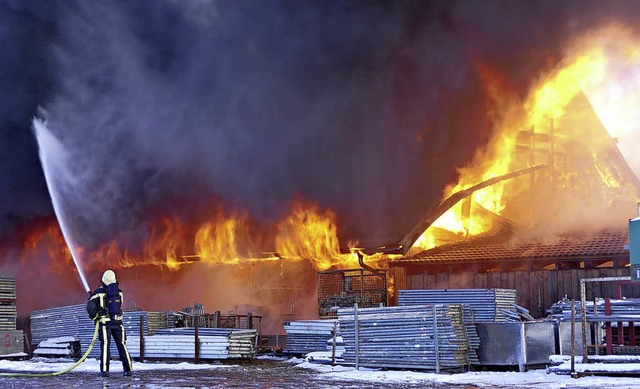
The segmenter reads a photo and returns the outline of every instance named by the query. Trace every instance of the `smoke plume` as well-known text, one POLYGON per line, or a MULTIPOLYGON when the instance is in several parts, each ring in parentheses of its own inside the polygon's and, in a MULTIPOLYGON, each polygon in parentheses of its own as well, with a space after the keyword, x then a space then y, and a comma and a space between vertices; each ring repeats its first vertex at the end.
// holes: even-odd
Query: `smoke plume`
MULTIPOLYGON (((79 242, 90 249, 114 238, 133 245, 146 239, 144 225, 158 211, 194 218, 193 202, 207 206, 245 212, 267 225, 283 217, 297 195, 336 212, 341 241, 356 239, 366 246, 395 243, 415 225, 425 211, 441 200, 444 187, 457 179, 457 168, 471 161, 475 151, 489 141, 495 119, 483 78, 488 68, 516 96, 524 97, 535 80, 560 62, 567 43, 588 32, 614 21, 634 28, 640 10, 633 1, 536 1, 515 3, 507 1, 213 1, 143 1, 75 2, 4 1, 0 6, 0 38, 6 54, 0 66, 0 147, 5 163, 0 165, 0 236, 7 241, 20 227, 53 214, 31 129, 32 118, 37 115, 67 151, 69 176, 77 184, 61 193, 79 242)), ((16 263, 15 256, 6 254, 6 263, 16 263)))

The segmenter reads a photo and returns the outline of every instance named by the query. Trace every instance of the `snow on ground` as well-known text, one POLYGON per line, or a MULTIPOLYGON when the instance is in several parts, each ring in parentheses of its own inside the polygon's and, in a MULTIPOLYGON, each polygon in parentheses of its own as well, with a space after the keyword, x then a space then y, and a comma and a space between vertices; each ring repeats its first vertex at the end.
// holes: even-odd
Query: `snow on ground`
POLYGON ((545 370, 533 370, 522 373, 516 372, 472 372, 453 374, 441 374, 407 371, 364 369, 357 370, 353 367, 322 365, 306 362, 296 365, 322 373, 323 378, 332 378, 343 381, 357 381, 383 383, 414 384, 463 384, 474 385, 480 387, 510 387, 563 388, 640 388, 640 383, 637 377, 618 377, 590 376, 574 379, 567 375, 547 374, 545 370))
MULTIPOLYGON (((311 369, 321 374, 323 378, 332 378, 339 380, 385 383, 412 384, 451 384, 460 385, 467 384, 482 387, 510 387, 519 388, 526 387, 547 388, 640 388, 640 381, 639 377, 587 376, 573 379, 570 375, 549 373, 544 369, 532 370, 525 372, 472 372, 452 374, 439 374, 416 371, 371 369, 363 368, 357 370, 352 366, 334 366, 324 363, 314 363, 310 361, 328 361, 326 352, 309 353, 304 360, 292 358, 289 362, 295 363, 297 367, 311 369)), ((616 373, 629 370, 623 367, 624 364, 598 364, 601 370, 616 373)), ((595 364, 587 364, 575 363, 576 371, 588 371, 589 365, 593 368, 595 364)), ((567 365, 567 371, 571 365, 567 365)))
MULTIPOLYGON (((527 387, 548 388, 640 388, 640 381, 639 377, 587 376, 575 379, 567 375, 548 373, 543 369, 524 372, 471 372, 452 374, 439 374, 417 371, 393 370, 383 370, 363 368, 357 370, 352 366, 344 366, 310 362, 310 360, 321 360, 323 355, 314 355, 313 353, 304 359, 262 356, 258 359, 270 359, 314 371, 318 380, 328 380, 391 384, 415 384, 428 386, 433 384, 456 385, 470 385, 489 388, 497 387, 506 388, 510 387, 517 388, 527 387)), ((57 360, 41 358, 25 361, 0 360, 0 372, 56 372, 72 366, 75 362, 71 360, 57 360)), ((171 370, 185 371, 191 370, 238 369, 250 368, 246 364, 241 367, 236 365, 218 365, 186 363, 148 363, 133 362, 133 371, 171 370)), ((74 371, 79 372, 97 373, 100 365, 96 359, 90 359, 80 364, 74 371)), ((111 361, 111 372, 121 371, 122 367, 120 361, 111 361)), ((576 363, 576 370, 583 371, 586 364, 576 363)), ((615 364, 609 367, 613 373, 619 371, 615 364)))
MULTIPOLYGON (((34 359, 23 361, 0 360, 0 371, 5 372, 30 372, 47 373, 61 371, 74 365, 75 361, 67 359, 61 361, 47 358, 34 358, 34 359)), ((132 371, 159 370, 196 370, 224 368, 233 368, 236 366, 230 365, 220 365, 198 364, 184 362, 182 363, 168 363, 146 362, 142 363, 133 361, 132 371)), ((87 359, 72 371, 79 372, 89 372, 96 373, 100 371, 99 362, 97 359, 87 359)), ((120 361, 115 360, 110 362, 110 372, 122 372, 122 365, 120 361)))

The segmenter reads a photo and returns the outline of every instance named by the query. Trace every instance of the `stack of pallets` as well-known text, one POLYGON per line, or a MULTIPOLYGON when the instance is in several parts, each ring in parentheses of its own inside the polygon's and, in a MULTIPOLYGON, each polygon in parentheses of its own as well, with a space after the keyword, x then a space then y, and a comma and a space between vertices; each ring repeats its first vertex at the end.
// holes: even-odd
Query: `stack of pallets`
POLYGON ((166 311, 162 311, 160 312, 148 312, 148 321, 149 335, 154 335, 155 330, 162 329, 166 329, 168 326, 168 316, 166 311))
POLYGON ((24 334, 22 330, 16 330, 17 313, 16 302, 16 283, 14 278, 6 276, 0 276, 0 340, 0 356, 4 357, 21 356, 27 356, 24 352, 24 334))
POLYGON ((16 301, 16 286, 15 279, 7 276, 0 276, 0 331, 11 331, 16 330, 16 320, 17 316, 16 301))
POLYGON ((256 353, 256 347, 257 331, 254 329, 243 330, 239 329, 229 333, 228 337, 229 343, 228 351, 230 359, 253 358, 256 353))

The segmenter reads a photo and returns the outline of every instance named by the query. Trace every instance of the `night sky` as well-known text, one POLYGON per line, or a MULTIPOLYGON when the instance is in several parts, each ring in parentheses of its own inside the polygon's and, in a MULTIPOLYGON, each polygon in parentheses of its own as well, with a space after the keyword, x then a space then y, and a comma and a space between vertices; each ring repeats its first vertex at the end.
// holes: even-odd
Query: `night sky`
POLYGON ((247 212, 253 220, 269 225, 286 215, 294 198, 301 198, 336 212, 342 241, 357 239, 366 246, 398 242, 429 208, 440 201, 444 187, 457 179, 456 169, 471 160, 476 150, 488 141, 492 127, 491 105, 483 78, 489 72, 516 96, 524 97, 537 77, 550 71, 562 59, 562 49, 573 39, 613 21, 634 27, 640 12, 640 3, 633 1, 230 1, 39 1, 5 0, 0 3, 0 155, 0 241, 12 241, 18 232, 54 215, 31 126, 34 116, 45 120, 67 155, 63 173, 72 178, 61 188, 62 200, 82 243, 90 248, 116 236, 125 241, 144 239, 144 224, 153 214, 174 213, 185 219, 201 217, 203 208, 247 212))

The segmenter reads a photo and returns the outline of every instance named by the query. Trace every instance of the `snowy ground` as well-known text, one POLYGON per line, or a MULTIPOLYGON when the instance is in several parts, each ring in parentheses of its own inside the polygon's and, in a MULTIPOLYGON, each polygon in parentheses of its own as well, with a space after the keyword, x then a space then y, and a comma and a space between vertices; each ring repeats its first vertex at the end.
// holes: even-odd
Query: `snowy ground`
MULTIPOLYGON (((472 372, 453 374, 439 374, 410 371, 374 370, 314 363, 302 359, 290 358, 260 357, 256 360, 235 364, 151 363, 134 363, 134 377, 130 379, 120 377, 121 365, 119 361, 113 361, 111 367, 112 378, 98 379, 99 366, 97 360, 86 360, 70 373, 49 379, 10 378, 0 377, 0 386, 31 387, 128 387, 162 388, 173 387, 188 388, 223 387, 327 387, 382 388, 401 387, 452 387, 521 388, 525 387, 548 388, 640 388, 640 381, 637 377, 587 376, 575 379, 567 375, 548 374, 545 370, 535 370, 522 373, 516 372, 472 372)), ((56 372, 73 365, 73 361, 36 360, 23 361, 0 360, 0 372, 56 372)), ((578 372, 582 369, 583 364, 576 364, 578 372)), ((614 373, 617 368, 610 366, 614 373)))
MULTIPOLYGON (((440 374, 409 371, 402 371, 361 369, 357 370, 352 367, 334 366, 309 362, 310 360, 323 361, 329 361, 328 353, 318 352, 308 354, 305 360, 292 360, 298 367, 312 369, 322 374, 324 378, 331 377, 342 380, 381 382, 404 384, 429 384, 470 385, 480 387, 520 388, 524 387, 553 388, 640 388, 640 379, 636 377, 621 377, 616 375, 632 370, 640 372, 640 364, 636 363, 613 364, 595 363, 586 364, 575 363, 575 372, 584 372, 593 371, 603 375, 608 373, 612 375, 585 376, 573 379, 570 375, 564 374, 547 373, 547 369, 532 370, 525 372, 472 372, 452 374, 440 374)), ((570 371, 570 361, 566 358, 557 358, 556 363, 560 364, 553 367, 558 371, 570 371)), ((576 362, 581 362, 581 358, 577 358, 576 362)))

